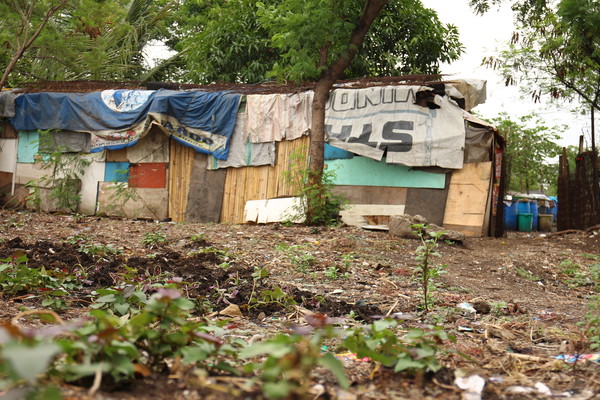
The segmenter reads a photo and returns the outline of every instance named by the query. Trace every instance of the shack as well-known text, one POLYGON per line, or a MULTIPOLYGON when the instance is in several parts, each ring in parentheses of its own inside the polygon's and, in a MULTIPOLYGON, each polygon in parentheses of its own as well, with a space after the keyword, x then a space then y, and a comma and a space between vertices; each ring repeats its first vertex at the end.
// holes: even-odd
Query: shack
MULTIPOLYGON (((60 177, 55 168, 48 168, 49 154, 59 153, 59 160, 84 159, 78 190, 80 213, 191 222, 254 223, 279 221, 287 217, 298 191, 285 175, 294 163, 307 163, 312 101, 311 86, 301 87, 210 86, 157 89, 118 85, 98 89, 98 85, 64 83, 59 92, 51 87, 0 91, 0 187, 6 195, 5 203, 58 211, 52 196, 52 186, 60 177), (30 201, 36 193, 37 203, 30 201)), ((473 236, 502 235, 503 172, 502 168, 503 142, 494 127, 467 112, 485 100, 485 81, 425 82, 397 78, 393 80, 366 80, 340 83, 330 95, 326 113, 327 141, 325 152, 327 169, 335 172, 334 191, 348 199, 349 204, 342 212, 342 220, 349 225, 385 224, 392 214, 420 214, 431 222, 473 236)))

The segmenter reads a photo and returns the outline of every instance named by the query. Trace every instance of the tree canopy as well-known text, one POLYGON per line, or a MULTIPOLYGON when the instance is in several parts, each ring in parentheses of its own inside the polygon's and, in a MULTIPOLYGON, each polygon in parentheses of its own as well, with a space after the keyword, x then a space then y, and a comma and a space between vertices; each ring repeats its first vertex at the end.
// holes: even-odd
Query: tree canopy
MULTIPOLYGON (((231 0, 215 4, 204 12, 202 23, 189 28, 186 37, 176 43, 175 49, 183 52, 188 69, 186 80, 198 83, 221 81, 252 83, 275 78, 291 81, 319 80, 325 66, 338 58, 348 49, 350 36, 358 21, 366 2, 362 0, 326 0, 288 1, 268 0, 258 2, 251 0, 231 0)), ((432 74, 439 73, 439 63, 458 59, 462 51, 456 26, 441 23, 435 12, 424 7, 419 0, 389 0, 384 6, 367 33, 361 48, 342 77, 386 76, 417 73, 432 74)))
POLYGON ((14 85, 24 81, 63 80, 116 80, 139 79, 145 71, 143 49, 152 38, 160 36, 160 31, 166 29, 160 23, 173 8, 173 2, 158 6, 151 0, 74 0, 70 1, 62 0, 5 0, 0 3, 0 12, 4 16, 0 22, 0 61, 4 77, 0 83, 0 88, 7 83, 14 85))
MULTIPOLYGON (((490 57, 484 61, 499 70, 508 84, 518 83, 529 92, 534 100, 540 100, 542 95, 548 95, 554 99, 577 99, 600 111, 600 3, 595 0, 561 0, 556 2, 544 0, 519 0, 513 3, 516 20, 516 30, 509 46, 496 57, 490 57)), ((472 0, 471 3, 477 11, 484 12, 503 0, 472 0)))
POLYGON ((506 187, 511 191, 523 193, 528 193, 532 190, 540 190, 547 193, 555 194, 558 170, 556 163, 552 159, 559 155, 561 148, 556 142, 565 128, 560 126, 547 127, 537 114, 530 114, 515 120, 505 113, 501 113, 497 118, 492 119, 492 123, 496 126, 499 132, 506 139, 506 150, 505 157, 507 169, 506 180, 506 187))

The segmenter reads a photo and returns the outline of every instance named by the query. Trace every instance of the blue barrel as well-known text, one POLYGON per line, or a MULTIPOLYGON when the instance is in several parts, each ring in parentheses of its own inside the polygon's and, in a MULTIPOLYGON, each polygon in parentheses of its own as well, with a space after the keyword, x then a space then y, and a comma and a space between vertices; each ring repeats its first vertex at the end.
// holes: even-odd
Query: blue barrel
POLYGON ((517 230, 517 202, 511 202, 510 207, 504 202, 504 224, 505 230, 517 230))
POLYGON ((538 229, 538 218, 539 218, 537 201, 533 200, 530 205, 530 211, 533 215, 532 225, 532 229, 537 231, 538 229))
POLYGON ((531 213, 531 211, 530 202, 525 200, 519 200, 517 203, 517 214, 527 214, 531 213))

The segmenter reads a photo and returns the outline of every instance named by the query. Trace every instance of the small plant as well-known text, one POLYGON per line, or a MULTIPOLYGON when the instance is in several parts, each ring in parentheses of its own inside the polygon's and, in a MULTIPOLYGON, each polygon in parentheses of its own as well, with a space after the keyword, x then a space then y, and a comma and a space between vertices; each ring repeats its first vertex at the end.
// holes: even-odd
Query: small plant
POLYGON ((526 269, 519 267, 518 266, 515 270, 517 276, 523 279, 529 280, 532 281, 537 281, 540 279, 530 271, 526 269))
POLYGON ((266 397, 275 399, 290 398, 307 398, 311 372, 318 366, 325 367, 331 371, 342 388, 348 388, 349 382, 345 374, 342 362, 331 354, 322 352, 323 340, 336 335, 329 322, 328 318, 322 314, 317 314, 306 319, 313 328, 309 330, 313 333, 309 336, 296 333, 292 335, 281 334, 265 341, 253 344, 240 351, 240 359, 255 359, 261 356, 262 360, 247 364, 244 368, 246 372, 259 371, 259 379, 263 382, 262 389, 266 397))
POLYGON ((261 292, 258 298, 251 298, 252 303, 251 307, 255 307, 261 305, 266 305, 275 304, 285 309, 287 309, 293 306, 297 305, 297 303, 292 296, 289 295, 279 287, 277 286, 270 289, 268 289, 261 292))
POLYGON ((147 232, 141 242, 141 243, 147 247, 151 248, 156 247, 161 244, 163 244, 167 242, 167 237, 165 233, 158 231, 154 232, 147 232))
POLYGON ((437 265, 432 262, 432 257, 441 257, 437 250, 439 238, 445 233, 441 231, 433 234, 426 240, 425 226, 421 224, 411 225, 421 240, 421 244, 416 251, 416 260, 418 263, 414 270, 414 274, 419 281, 422 289, 423 307, 426 314, 429 310, 429 306, 434 300, 432 293, 437 287, 435 280, 443 273, 445 265, 437 265))
POLYGON ((335 171, 323 170, 320 177, 316 176, 314 172, 304 166, 306 163, 305 151, 293 153, 290 160, 291 163, 290 168, 284 172, 284 178, 286 181, 300 197, 300 201, 296 202, 292 208, 292 212, 288 219, 292 221, 304 220, 305 224, 311 226, 336 226, 340 224, 340 218, 339 213, 347 202, 342 196, 335 195, 332 191, 335 178, 335 171))
POLYGON ((366 327, 359 327, 346 333, 346 337, 342 343, 345 348, 357 354, 359 358, 368 357, 386 367, 393 368, 395 372, 406 371, 413 373, 420 370, 436 372, 441 368, 436 356, 442 343, 447 340, 455 341, 454 337, 449 335, 440 327, 424 329, 410 329, 403 338, 399 338, 394 331, 398 324, 395 320, 380 320, 366 327))

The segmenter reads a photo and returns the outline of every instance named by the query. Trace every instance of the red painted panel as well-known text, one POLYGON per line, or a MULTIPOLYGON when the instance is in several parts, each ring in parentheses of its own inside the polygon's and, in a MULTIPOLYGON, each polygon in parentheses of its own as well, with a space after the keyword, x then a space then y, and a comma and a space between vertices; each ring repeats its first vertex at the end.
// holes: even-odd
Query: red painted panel
POLYGON ((129 186, 139 188, 166 188, 166 163, 140 163, 138 164, 131 164, 130 171, 129 186))

